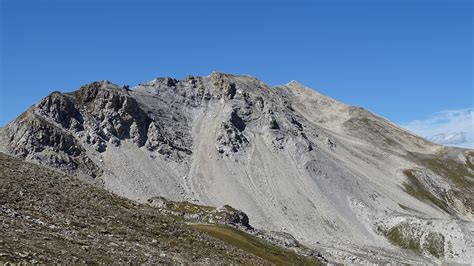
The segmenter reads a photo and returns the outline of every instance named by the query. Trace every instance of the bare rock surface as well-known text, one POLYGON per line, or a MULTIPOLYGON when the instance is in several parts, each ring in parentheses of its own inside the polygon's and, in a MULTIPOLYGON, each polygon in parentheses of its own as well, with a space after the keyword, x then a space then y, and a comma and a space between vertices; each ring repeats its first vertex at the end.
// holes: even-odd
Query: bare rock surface
POLYGON ((467 263, 474 261, 473 235, 474 229, 474 150, 442 147, 419 137, 362 108, 346 105, 293 81, 285 85, 270 87, 253 77, 213 72, 210 76, 198 77, 189 76, 182 80, 159 78, 130 88, 103 81, 86 85, 71 93, 53 93, 31 108, 0 131, 1 150, 34 162, 87 178, 117 194, 141 202, 160 196, 176 201, 185 201, 211 206, 229 205, 246 213, 256 229, 290 234, 300 243, 321 250, 331 262, 386 262, 417 263, 440 262, 467 263))

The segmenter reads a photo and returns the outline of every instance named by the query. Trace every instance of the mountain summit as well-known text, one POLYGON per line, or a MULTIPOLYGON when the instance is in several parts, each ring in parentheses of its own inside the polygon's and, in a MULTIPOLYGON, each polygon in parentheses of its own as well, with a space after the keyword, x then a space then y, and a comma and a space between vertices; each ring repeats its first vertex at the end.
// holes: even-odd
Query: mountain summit
POLYGON ((91 83, 69 93, 53 92, 0 130, 0 148, 3 152, 46 166, 58 169, 132 200, 143 202, 158 196, 177 201, 186 201, 212 206, 230 205, 245 212, 256 228, 291 234, 301 243, 321 250, 332 262, 395 262, 410 263, 453 262, 468 263, 474 261, 473 235, 474 229, 474 150, 443 147, 417 136, 362 108, 346 105, 293 81, 281 86, 270 87, 254 77, 215 73, 202 77, 189 76, 182 80, 171 78, 158 78, 131 88, 104 81, 91 83))

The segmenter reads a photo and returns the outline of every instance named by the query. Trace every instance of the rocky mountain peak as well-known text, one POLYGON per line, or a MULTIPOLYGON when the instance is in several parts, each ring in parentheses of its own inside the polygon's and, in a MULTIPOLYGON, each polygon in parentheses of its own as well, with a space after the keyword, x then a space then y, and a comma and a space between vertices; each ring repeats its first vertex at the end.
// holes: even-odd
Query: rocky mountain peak
POLYGON ((295 80, 291 80, 291 81, 285 84, 285 86, 297 86, 304 87, 304 85, 303 85, 297 81, 295 80))
POLYGON ((170 78, 157 78, 130 88, 104 81, 94 82, 68 93, 53 92, 0 131, 0 149, 7 153, 95 181, 116 194, 141 202, 159 196, 179 201, 188 201, 211 206, 230 205, 245 212, 256 228, 289 233, 305 245, 318 246, 321 242, 336 262, 347 262, 346 258, 356 254, 362 261, 377 262, 399 258, 404 263, 423 263, 435 261, 465 262, 474 260, 472 246, 469 242, 473 237, 474 154, 472 150, 448 148, 436 145, 415 135, 364 109, 344 104, 293 81, 273 88, 253 77, 215 72, 207 76, 188 76, 181 80, 170 78), (416 255, 402 251, 393 246, 415 249, 416 255))

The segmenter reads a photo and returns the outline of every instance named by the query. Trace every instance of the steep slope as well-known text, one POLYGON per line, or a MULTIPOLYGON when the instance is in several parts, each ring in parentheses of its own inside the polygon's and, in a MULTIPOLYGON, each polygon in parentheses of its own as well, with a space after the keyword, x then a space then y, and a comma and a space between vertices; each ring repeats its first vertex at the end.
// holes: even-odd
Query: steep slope
POLYGON ((474 151, 441 147, 414 135, 361 108, 346 105, 311 90, 294 81, 283 86, 269 87, 253 77, 214 73, 205 77, 189 77, 180 81, 170 78, 159 78, 130 89, 105 82, 98 82, 87 85, 72 93, 52 93, 2 130, 4 151, 23 158, 79 175, 120 195, 143 202, 158 195, 175 200, 186 200, 212 206, 231 205, 246 212, 257 228, 290 233, 303 243, 324 250, 336 261, 394 261, 411 263, 434 261, 468 262, 473 260, 473 213, 474 151))
POLYGON ((0 220, 0 262, 47 263, 168 263, 197 263, 252 264, 291 263, 315 265, 317 261, 296 254, 229 227, 202 223, 196 228, 185 224, 180 217, 166 214, 155 208, 119 197, 102 189, 83 183, 76 178, 5 155, 0 152, 0 220), (217 239, 199 231, 210 231, 225 232, 227 237, 219 241, 221 234, 213 234, 217 239), (261 256, 269 252, 271 256, 261 256))

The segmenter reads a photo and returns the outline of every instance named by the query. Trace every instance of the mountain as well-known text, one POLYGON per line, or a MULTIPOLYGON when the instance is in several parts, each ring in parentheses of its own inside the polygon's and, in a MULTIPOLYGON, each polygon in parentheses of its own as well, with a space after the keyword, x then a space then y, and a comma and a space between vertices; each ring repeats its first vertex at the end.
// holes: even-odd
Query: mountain
POLYGON ((29 109, 0 131, 1 151, 45 166, 55 168, 132 200, 144 203, 157 196, 211 206, 230 205, 245 212, 255 228, 290 234, 303 244, 319 251, 332 262, 399 262, 403 263, 474 262, 474 188, 474 150, 444 147, 419 137, 362 108, 346 105, 293 81, 285 85, 270 87, 253 77, 213 72, 210 76, 199 77, 189 76, 182 80, 158 78, 131 88, 104 81, 88 84, 71 93, 54 92, 29 109))

